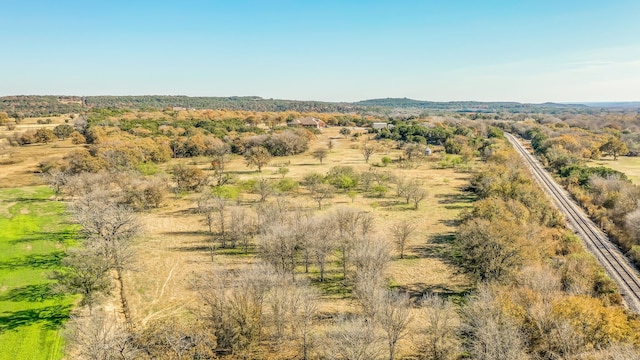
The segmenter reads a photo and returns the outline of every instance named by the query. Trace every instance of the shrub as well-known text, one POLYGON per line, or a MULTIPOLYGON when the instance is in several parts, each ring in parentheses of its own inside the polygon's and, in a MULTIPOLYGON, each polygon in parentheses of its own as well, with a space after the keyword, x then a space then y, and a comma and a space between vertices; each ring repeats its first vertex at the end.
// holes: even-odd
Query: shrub
POLYGON ((173 178, 176 183, 176 189, 179 191, 194 191, 198 189, 202 186, 207 183, 207 177, 205 173, 198 168, 190 166, 185 165, 181 163, 180 164, 174 165, 172 169, 173 174, 173 178))
POLYGON ((382 197, 388 192, 388 188, 382 185, 378 185, 374 187, 373 190, 377 195, 378 197, 382 197))
POLYGON ((86 143, 86 138, 81 134, 77 131, 73 131, 69 136, 70 137, 73 144, 76 145, 82 144, 86 143))
POLYGON ((297 190, 299 186, 298 182, 288 178, 282 178, 277 184, 277 189, 281 192, 289 192, 297 190))
POLYGON ((326 179, 328 183, 334 186, 339 189, 349 189, 353 188, 357 186, 359 181, 359 176, 351 166, 334 166, 327 174, 326 179))
POLYGON ((213 194, 218 197, 226 199, 235 200, 239 199, 241 193, 241 189, 237 186, 231 185, 220 185, 222 186, 218 186, 213 189, 213 194))

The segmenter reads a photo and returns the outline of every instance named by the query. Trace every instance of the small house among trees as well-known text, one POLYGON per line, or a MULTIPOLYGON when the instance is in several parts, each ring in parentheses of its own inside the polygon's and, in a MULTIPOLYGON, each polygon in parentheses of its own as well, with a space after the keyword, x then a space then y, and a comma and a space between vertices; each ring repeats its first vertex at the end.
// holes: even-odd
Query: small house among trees
POLYGON ((293 127, 299 126, 297 127, 318 128, 316 129, 325 128, 327 124, 323 121, 319 119, 312 117, 301 117, 303 118, 298 118, 293 120, 286 125, 293 127))

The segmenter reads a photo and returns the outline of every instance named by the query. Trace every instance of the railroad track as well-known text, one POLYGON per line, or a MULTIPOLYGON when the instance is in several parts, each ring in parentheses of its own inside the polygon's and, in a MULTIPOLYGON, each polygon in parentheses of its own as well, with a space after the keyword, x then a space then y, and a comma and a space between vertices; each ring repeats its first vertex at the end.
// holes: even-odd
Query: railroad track
POLYGON ((611 243, 608 238, 573 200, 569 196, 565 190, 553 180, 540 164, 512 134, 505 134, 510 143, 524 159, 528 167, 536 180, 547 194, 551 196, 557 206, 565 216, 569 226, 582 240, 586 247, 597 259, 605 269, 607 273, 618 285, 627 307, 636 313, 640 313, 640 282, 637 271, 622 253, 615 244, 611 243))

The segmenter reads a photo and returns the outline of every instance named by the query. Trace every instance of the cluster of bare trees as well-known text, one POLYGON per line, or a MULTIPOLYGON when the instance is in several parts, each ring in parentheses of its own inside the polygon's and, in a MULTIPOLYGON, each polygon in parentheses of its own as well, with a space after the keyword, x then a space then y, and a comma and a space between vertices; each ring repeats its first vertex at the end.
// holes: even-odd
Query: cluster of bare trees
MULTIPOLYGON (((358 268, 358 257, 363 265, 370 265, 363 260, 372 260, 364 253, 387 243, 381 239, 373 240, 373 216, 369 213, 352 208, 340 207, 326 215, 318 215, 314 216, 300 209, 291 208, 288 204, 285 211, 279 212, 272 209, 268 212, 275 215, 269 217, 268 222, 261 225, 262 230, 258 238, 259 252, 263 259, 274 266, 279 272, 289 274, 293 276, 299 263, 304 265, 305 272, 309 272, 309 266, 313 264, 318 268, 320 281, 324 281, 327 264, 334 259, 340 261, 343 279, 347 279, 352 269, 357 275, 365 271, 358 268)), ((371 270, 382 271, 380 267, 370 266, 371 270)), ((273 204, 266 206, 276 208, 273 204)))
POLYGON ((198 286, 210 312, 209 317, 217 339, 217 351, 231 353, 239 357, 250 358, 258 342, 268 340, 278 344, 294 341, 299 345, 293 347, 302 358, 317 357, 341 359, 360 359, 395 358, 398 342, 406 333, 410 318, 411 304, 407 295, 390 291, 385 287, 383 274, 390 257, 390 244, 383 238, 375 235, 372 215, 354 208, 340 207, 325 215, 314 215, 292 206, 285 201, 263 203, 258 211, 258 251, 263 263, 234 273, 219 271, 198 286), (295 274, 299 271, 307 272, 314 265, 320 277, 315 281, 324 282, 328 262, 339 261, 344 285, 352 289, 353 296, 361 306, 361 314, 354 317, 342 317, 334 322, 327 338, 319 339, 315 328, 318 294, 295 274), (325 344, 320 347, 314 345, 320 342, 325 344))
POLYGON ((42 174, 43 178, 55 193, 56 201, 61 195, 66 194, 72 199, 80 199, 95 190, 109 191, 109 201, 128 207, 136 211, 142 211, 160 207, 164 201, 168 188, 167 178, 161 175, 153 176, 143 176, 136 172, 100 172, 96 173, 84 172, 77 174, 66 172, 54 167, 47 167, 42 174))
POLYGON ((73 343, 78 354, 87 358, 107 359, 118 358, 130 358, 133 353, 130 330, 134 326, 126 294, 124 272, 132 267, 135 255, 132 246, 132 241, 140 232, 141 226, 136 213, 122 202, 128 192, 116 185, 124 176, 85 173, 80 175, 64 178, 59 173, 50 173, 49 178, 53 186, 63 186, 69 195, 74 196, 70 208, 74 220, 78 223, 81 242, 80 246, 69 251, 67 255, 62 261, 61 268, 53 272, 52 278, 58 281, 55 286, 59 291, 67 293, 77 293, 83 295, 80 304, 88 307, 90 316, 86 318, 79 317, 73 323, 81 326, 82 330, 75 331, 73 343), (94 311, 95 305, 103 296, 115 291, 118 303, 116 316, 100 311, 94 311))
MULTIPOLYGON (((125 320, 130 324, 131 320, 130 311, 126 297, 124 286, 123 271, 129 268, 134 259, 134 254, 131 247, 131 241, 140 231, 140 224, 135 213, 128 208, 113 201, 110 191, 97 190, 86 194, 75 201, 72 207, 72 212, 75 219, 81 227, 80 231, 84 235, 85 241, 83 248, 89 255, 86 260, 94 259, 96 265, 102 262, 113 272, 125 320)), ((102 267, 97 267, 96 270, 103 272, 102 267)))
POLYGON ((291 345, 293 340, 300 340, 296 349, 288 349, 307 359, 311 345, 310 331, 316 315, 318 296, 314 289, 303 282, 294 280, 288 276, 278 273, 270 264, 258 264, 232 273, 227 270, 220 270, 197 280, 197 288, 206 306, 207 312, 202 315, 208 320, 210 328, 217 341, 215 348, 216 352, 231 354, 243 358, 254 358, 257 344, 261 341, 269 341, 276 346, 291 345))

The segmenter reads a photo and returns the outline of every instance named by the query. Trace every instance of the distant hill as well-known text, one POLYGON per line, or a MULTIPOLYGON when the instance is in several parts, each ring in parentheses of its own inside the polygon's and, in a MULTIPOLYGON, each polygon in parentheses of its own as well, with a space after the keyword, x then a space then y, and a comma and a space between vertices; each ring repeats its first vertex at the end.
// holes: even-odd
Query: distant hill
POLYGON ((635 108, 640 109, 640 101, 636 101, 634 102, 588 102, 582 104, 592 107, 611 108, 635 108))
POLYGON ((89 96, 85 97, 71 96, 8 96, 0 98, 0 111, 22 116, 43 116, 86 111, 93 108, 166 109, 176 107, 191 109, 217 109, 259 111, 337 112, 344 113, 388 114, 393 110, 408 110, 416 115, 425 112, 479 112, 494 113, 501 112, 524 113, 556 113, 569 111, 588 112, 592 108, 583 104, 561 104, 555 103, 529 104, 513 102, 486 102, 464 101, 440 102, 423 101, 404 98, 394 98, 374 99, 355 102, 333 102, 266 99, 254 96, 228 97, 150 96, 89 96))

